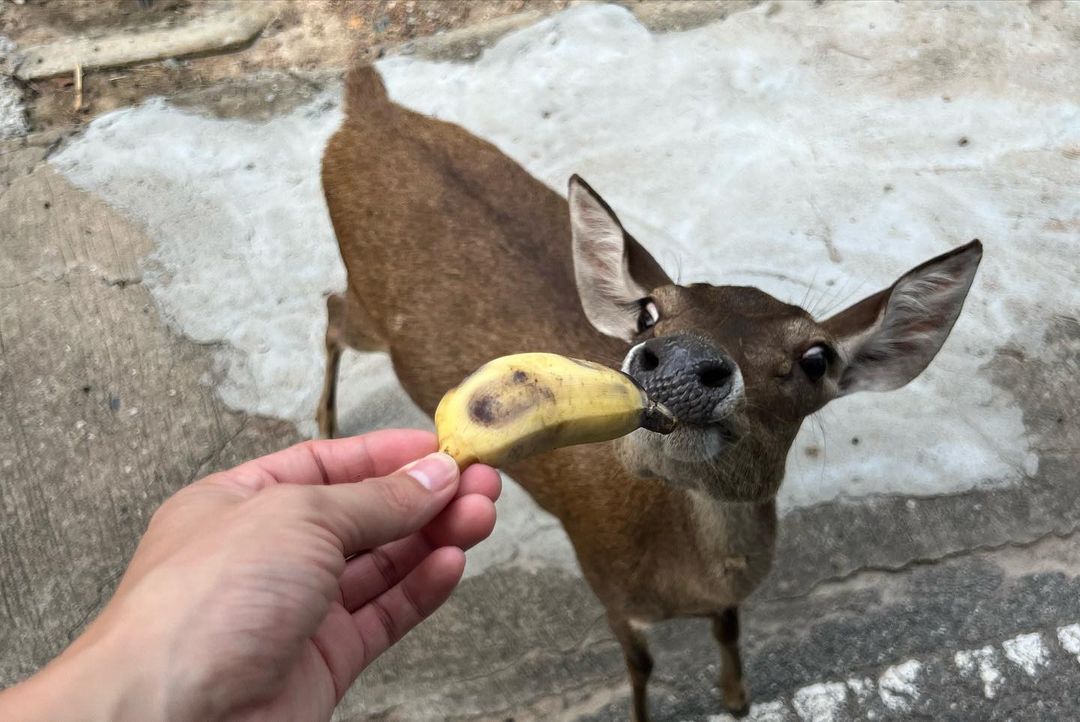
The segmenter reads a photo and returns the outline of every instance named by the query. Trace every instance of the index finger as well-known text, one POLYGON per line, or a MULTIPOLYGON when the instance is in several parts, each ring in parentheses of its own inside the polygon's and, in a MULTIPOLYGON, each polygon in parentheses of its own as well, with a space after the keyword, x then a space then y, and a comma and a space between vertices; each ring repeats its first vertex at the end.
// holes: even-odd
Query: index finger
POLYGON ((407 429, 394 429, 377 431, 358 436, 339 439, 306 441, 272 454, 249 461, 223 473, 218 480, 232 483, 256 490, 277 484, 336 484, 360 481, 372 477, 386 476, 408 463, 435 451, 437 446, 435 434, 427 431, 407 429))

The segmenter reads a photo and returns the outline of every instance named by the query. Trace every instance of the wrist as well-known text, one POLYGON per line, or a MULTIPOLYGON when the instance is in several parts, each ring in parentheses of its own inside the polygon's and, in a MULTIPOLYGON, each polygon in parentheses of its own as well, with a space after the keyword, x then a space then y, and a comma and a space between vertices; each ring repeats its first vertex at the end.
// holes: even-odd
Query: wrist
POLYGON ((0 718, 25 720, 29 722, 49 720, 95 721, 154 720, 166 719, 163 696, 153 683, 153 676, 140 658, 139 651, 104 636, 92 641, 80 638, 71 647, 33 676, 0 695, 0 718))

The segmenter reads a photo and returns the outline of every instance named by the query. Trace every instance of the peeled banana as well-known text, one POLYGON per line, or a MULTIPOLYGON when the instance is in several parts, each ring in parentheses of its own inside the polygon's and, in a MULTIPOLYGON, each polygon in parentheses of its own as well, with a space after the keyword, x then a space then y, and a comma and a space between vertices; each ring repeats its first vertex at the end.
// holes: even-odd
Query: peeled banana
POLYGON ((667 434, 675 428, 676 420, 664 406, 651 400, 630 376, 598 364, 547 353, 526 353, 497 358, 487 363, 445 394, 435 412, 435 423, 440 449, 453 457, 462 469, 475 462, 503 466, 541 452, 565 446, 611 440, 641 428, 667 434))

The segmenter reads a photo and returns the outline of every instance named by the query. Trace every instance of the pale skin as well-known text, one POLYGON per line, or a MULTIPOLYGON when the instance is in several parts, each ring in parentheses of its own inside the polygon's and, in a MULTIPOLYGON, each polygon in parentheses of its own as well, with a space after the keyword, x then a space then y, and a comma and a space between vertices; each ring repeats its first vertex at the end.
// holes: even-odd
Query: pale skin
POLYGON ((358 675, 376 658, 446 601, 460 580, 465 564, 464 551, 489 535, 495 522, 494 502, 501 490, 498 474, 488 466, 474 465, 460 475, 450 457, 435 453, 435 437, 428 432, 400 430, 336 440, 307 442, 199 480, 165 501, 153 517, 112 599, 93 623, 60 656, 34 676, 0 694, 0 719, 41 720, 212 720, 217 719, 326 720, 358 675))

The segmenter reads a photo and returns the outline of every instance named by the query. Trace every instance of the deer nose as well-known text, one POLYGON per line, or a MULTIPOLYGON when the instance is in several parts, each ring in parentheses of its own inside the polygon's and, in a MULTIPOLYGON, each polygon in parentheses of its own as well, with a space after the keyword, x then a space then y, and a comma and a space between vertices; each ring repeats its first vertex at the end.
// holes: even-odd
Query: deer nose
POLYGON ((664 404, 683 423, 706 423, 715 420, 717 406, 731 394, 737 367, 733 360, 709 342, 694 336, 676 335, 651 339, 633 349, 624 363, 624 370, 632 376, 654 400, 664 404))

